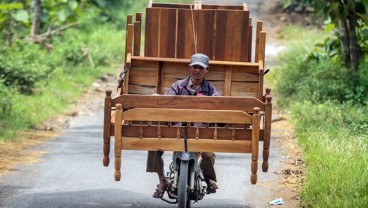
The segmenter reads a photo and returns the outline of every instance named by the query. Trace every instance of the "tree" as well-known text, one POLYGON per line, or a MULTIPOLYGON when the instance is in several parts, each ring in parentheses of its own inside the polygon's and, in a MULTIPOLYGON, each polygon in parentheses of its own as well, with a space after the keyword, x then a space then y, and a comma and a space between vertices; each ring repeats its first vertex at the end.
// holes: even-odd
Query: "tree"
POLYGON ((368 0, 285 0, 285 8, 293 4, 301 4, 311 6, 314 8, 315 14, 323 14, 326 18, 330 19, 332 23, 337 29, 336 35, 340 43, 339 45, 341 54, 340 55, 343 63, 345 67, 357 71, 359 66, 359 61, 362 55, 362 49, 363 45, 359 43, 358 38, 357 38, 360 27, 365 27, 368 23, 368 18, 367 14, 368 10, 368 0))

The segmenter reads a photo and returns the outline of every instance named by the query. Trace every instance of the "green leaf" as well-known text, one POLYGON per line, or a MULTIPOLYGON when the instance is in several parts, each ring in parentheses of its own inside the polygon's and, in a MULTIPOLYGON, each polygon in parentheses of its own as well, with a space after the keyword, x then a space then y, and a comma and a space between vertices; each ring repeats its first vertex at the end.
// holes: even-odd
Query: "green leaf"
POLYGON ((67 18, 66 12, 67 11, 63 9, 59 11, 57 15, 58 16, 58 20, 61 22, 65 22, 67 18))
POLYGON ((68 4, 71 10, 74 10, 78 8, 78 2, 74 0, 70 1, 69 0, 68 4))
POLYGON ((331 24, 327 24, 325 30, 326 32, 330 32, 336 28, 334 23, 329 23, 331 24))
POLYGON ((23 5, 21 3, 17 3, 1 4, 0 2, 0 10, 12 10, 19 9, 23 9, 23 5))
POLYGON ((27 11, 25 10, 19 10, 12 14, 13 18, 17 21, 25 23, 29 23, 29 16, 27 11))

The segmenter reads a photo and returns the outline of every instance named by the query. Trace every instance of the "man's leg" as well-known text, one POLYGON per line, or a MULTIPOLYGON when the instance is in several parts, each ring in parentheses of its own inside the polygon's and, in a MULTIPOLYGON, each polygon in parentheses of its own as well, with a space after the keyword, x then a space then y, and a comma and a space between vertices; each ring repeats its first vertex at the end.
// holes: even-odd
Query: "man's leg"
POLYGON ((166 188, 167 184, 167 182, 164 175, 164 163, 162 157, 163 151, 149 151, 148 154, 147 161, 146 172, 155 172, 158 174, 159 180, 159 185, 158 183, 157 188, 155 191, 153 195, 154 198, 162 198, 166 188))
POLYGON ((210 152, 203 152, 202 155, 203 159, 201 164, 201 168, 203 172, 205 180, 207 184, 207 193, 215 193, 218 188, 218 187, 216 184, 217 180, 216 173, 214 167, 216 156, 214 153, 210 152))

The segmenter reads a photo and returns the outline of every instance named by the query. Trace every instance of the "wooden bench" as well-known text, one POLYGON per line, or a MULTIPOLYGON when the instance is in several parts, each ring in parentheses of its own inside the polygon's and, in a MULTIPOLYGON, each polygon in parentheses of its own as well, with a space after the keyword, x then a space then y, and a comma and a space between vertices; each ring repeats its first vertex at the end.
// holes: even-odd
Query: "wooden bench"
MULTIPOLYGON (((188 127, 188 151, 193 152, 217 152, 252 153, 251 161, 251 181, 254 185, 257 180, 257 171, 260 116, 259 111, 265 109, 265 105, 257 99, 253 98, 235 97, 207 97, 185 96, 166 96, 136 95, 124 94, 112 99, 111 96, 111 91, 108 91, 105 103, 105 124, 108 123, 109 133, 104 132, 106 138, 104 145, 104 153, 109 153, 109 137, 114 135, 115 139, 115 145, 114 149, 115 157, 115 180, 120 180, 121 156, 121 150, 147 150, 156 151, 160 150, 179 151, 184 151, 183 131, 185 127, 178 125, 171 125, 172 122, 190 122, 211 123, 215 126, 208 125, 204 126, 193 125, 188 127), (225 123, 225 127, 218 127, 216 123, 225 123), (111 109, 116 110, 111 119, 111 109), (249 111, 253 111, 252 115, 248 114, 249 111), (239 129, 239 125, 245 126, 239 129)), ((108 165, 109 161, 108 154, 105 154, 104 160, 104 164, 108 165)))
POLYGON ((171 122, 185 122, 224 123, 225 127, 207 125, 203 127, 190 126, 188 130, 189 141, 188 145, 189 151, 229 152, 234 153, 252 153, 252 171, 251 182, 256 183, 256 178, 258 154, 258 142, 263 141, 263 158, 262 169, 265 173, 268 169, 272 107, 270 89, 264 90, 263 82, 264 78, 264 61, 266 33, 262 31, 262 22, 257 22, 255 47, 252 51, 252 28, 249 12, 239 7, 231 7, 211 5, 203 5, 202 10, 192 10, 188 5, 170 4, 153 4, 146 12, 144 56, 141 51, 141 13, 136 14, 136 21, 132 24, 132 15, 128 16, 127 24, 125 66, 124 81, 116 96, 112 98, 112 91, 106 91, 104 120, 104 157, 103 162, 106 167, 109 163, 110 141, 111 136, 115 136, 115 179, 120 180, 120 160, 122 150, 162 150, 183 151, 183 127, 171 125, 171 122), (221 95, 217 97, 162 96, 172 83, 189 75, 188 69, 189 57, 196 52, 206 53, 210 59, 210 67, 206 79, 215 85, 221 95), (255 62, 251 62, 253 53, 255 62))

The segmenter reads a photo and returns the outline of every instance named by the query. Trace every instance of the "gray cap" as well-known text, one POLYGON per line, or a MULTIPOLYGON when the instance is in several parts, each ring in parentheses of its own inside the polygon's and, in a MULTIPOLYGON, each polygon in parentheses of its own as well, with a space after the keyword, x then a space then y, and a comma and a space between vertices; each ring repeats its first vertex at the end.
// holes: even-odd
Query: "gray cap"
POLYGON ((205 68, 208 68, 209 60, 208 56, 204 54, 200 53, 199 53, 192 55, 189 66, 199 65, 205 68))

